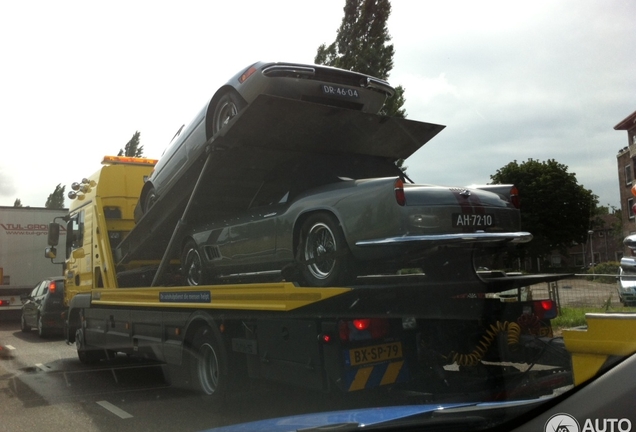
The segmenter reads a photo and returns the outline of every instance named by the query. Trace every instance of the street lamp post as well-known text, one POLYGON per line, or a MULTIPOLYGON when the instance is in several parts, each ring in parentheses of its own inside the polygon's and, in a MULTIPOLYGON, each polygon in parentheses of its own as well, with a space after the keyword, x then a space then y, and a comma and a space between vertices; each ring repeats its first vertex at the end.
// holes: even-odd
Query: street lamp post
POLYGON ((594 276, 594 257, 593 238, 594 230, 589 230, 588 233, 590 240, 590 244, 591 262, 592 272, 594 276))

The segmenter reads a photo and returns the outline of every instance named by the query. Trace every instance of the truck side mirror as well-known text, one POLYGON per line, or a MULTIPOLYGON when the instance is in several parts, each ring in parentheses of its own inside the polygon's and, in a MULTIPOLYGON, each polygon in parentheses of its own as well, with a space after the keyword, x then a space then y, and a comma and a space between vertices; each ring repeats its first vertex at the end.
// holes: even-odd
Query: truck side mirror
POLYGON ((60 229, 60 225, 57 223, 53 222, 48 224, 48 245, 51 246, 57 246, 59 241, 60 229))
POLYGON ((57 255, 56 252, 56 248, 53 246, 45 248, 45 256, 46 258, 50 258, 51 260, 55 259, 57 255))

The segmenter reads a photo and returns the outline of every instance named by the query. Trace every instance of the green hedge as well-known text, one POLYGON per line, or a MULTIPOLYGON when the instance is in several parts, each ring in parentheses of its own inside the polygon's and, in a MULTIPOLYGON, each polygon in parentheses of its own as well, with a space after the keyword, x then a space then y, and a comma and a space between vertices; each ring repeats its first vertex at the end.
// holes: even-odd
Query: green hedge
POLYGON ((618 275, 620 266, 619 262, 609 261, 611 262, 600 263, 591 268, 587 270, 587 274, 592 276, 588 276, 586 280, 593 280, 596 282, 606 283, 609 284, 613 284, 617 281, 615 276, 593 276, 595 275, 618 275))

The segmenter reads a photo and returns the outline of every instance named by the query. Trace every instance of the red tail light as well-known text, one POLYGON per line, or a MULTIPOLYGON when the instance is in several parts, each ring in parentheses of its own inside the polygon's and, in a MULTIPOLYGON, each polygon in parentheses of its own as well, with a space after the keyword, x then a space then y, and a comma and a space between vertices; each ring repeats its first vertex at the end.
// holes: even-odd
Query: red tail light
POLYGON ((339 331, 339 336, 342 341, 364 340, 373 339, 379 339, 385 337, 389 334, 390 328, 389 322, 387 319, 379 318, 372 318, 370 319, 356 319, 349 321, 340 321, 338 329, 339 331))
POLYGON ((518 190, 514 185, 510 190, 510 201, 513 205, 515 208, 519 209, 520 207, 520 199, 518 190))
POLYGON ((55 281, 51 281, 49 284, 49 288, 48 289, 49 293, 53 294, 56 293, 56 283, 55 281))
POLYGON ((405 194, 404 189, 404 185, 403 181, 399 178, 395 180, 394 187, 396 202, 401 206, 405 206, 406 202, 405 194))
POLYGON ((534 314, 540 319, 551 319, 557 317, 557 310, 555 302, 551 300, 542 300, 534 302, 534 314))
POLYGON ((11 303, 7 300, 0 300, 0 306, 7 306, 11 303))
POLYGON ((353 320, 353 325, 357 330, 361 331, 366 330, 369 328, 371 321, 370 319, 355 319, 357 320, 353 320))

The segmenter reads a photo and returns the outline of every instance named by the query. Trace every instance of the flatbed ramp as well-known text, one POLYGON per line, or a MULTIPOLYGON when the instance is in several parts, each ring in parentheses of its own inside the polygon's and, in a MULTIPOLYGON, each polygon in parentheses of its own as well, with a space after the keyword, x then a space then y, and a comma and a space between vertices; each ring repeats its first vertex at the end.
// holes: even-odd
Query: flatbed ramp
POLYGON ((139 260, 156 260, 177 258, 167 252, 177 228, 198 218, 232 214, 246 209, 268 173, 277 168, 284 169, 286 163, 301 155, 313 154, 320 155, 347 154, 373 156, 395 160, 407 158, 442 130, 445 126, 391 117, 387 117, 307 102, 265 95, 261 95, 252 104, 235 116, 229 124, 205 144, 205 151, 191 160, 185 176, 167 193, 160 197, 115 250, 116 261, 119 265, 139 260))

